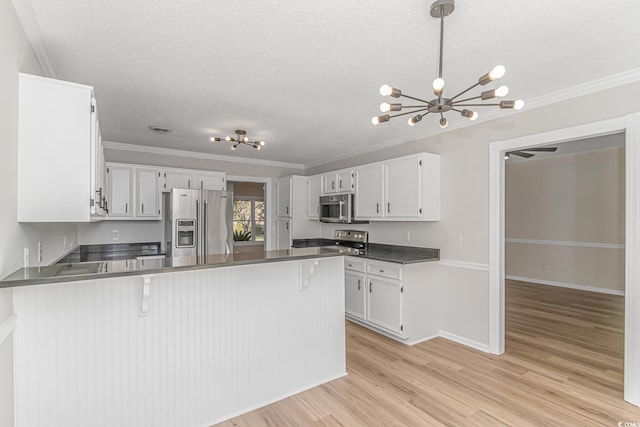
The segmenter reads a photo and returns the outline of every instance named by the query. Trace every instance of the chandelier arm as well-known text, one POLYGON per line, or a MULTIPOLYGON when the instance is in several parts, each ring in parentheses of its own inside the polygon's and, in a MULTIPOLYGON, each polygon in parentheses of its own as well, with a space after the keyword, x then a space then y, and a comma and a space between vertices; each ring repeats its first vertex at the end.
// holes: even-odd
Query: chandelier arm
POLYGON ((408 95, 402 94, 399 96, 411 99, 417 101, 422 102, 429 105, 430 106, 434 106, 435 104, 429 101, 428 101, 410 96, 408 95))
POLYGON ((498 106, 501 104, 499 103, 486 103, 468 104, 463 104, 457 103, 456 106, 483 106, 481 107, 488 106, 498 106))
POLYGON ((417 112, 424 111, 428 110, 428 108, 424 108, 419 110, 415 110, 408 112, 394 115, 390 115, 389 117, 390 119, 393 118, 406 115, 408 114, 412 114, 417 112))
POLYGON ((475 83, 475 84, 466 89, 454 96, 455 97, 450 98, 450 101, 452 101, 454 100, 465 93, 474 88, 478 86, 479 84, 480 83, 475 83))
POLYGON ((450 104, 454 105, 459 104, 459 103, 468 101, 477 99, 481 99, 481 96, 477 96, 473 97, 467 98, 451 103, 450 101, 450 104))

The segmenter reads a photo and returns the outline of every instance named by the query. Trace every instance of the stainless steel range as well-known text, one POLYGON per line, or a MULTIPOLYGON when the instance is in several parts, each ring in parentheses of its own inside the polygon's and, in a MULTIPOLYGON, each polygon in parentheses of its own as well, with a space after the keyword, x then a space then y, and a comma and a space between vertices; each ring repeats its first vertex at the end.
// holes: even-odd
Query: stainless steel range
POLYGON ((364 254, 367 248, 368 240, 368 231, 348 230, 334 230, 334 238, 336 246, 341 246, 348 247, 353 249, 355 255, 359 255, 364 254))

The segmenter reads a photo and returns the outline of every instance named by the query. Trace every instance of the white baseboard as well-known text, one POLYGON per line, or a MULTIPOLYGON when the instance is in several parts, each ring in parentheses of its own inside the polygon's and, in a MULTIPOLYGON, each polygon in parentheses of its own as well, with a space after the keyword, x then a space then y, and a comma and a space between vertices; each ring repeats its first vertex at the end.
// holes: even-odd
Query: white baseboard
POLYGON ((483 343, 472 340, 446 331, 440 330, 439 335, 441 337, 454 342, 467 346, 486 353, 490 353, 489 346, 488 344, 483 343))
POLYGON ((566 288, 600 293, 613 295, 624 296, 624 290, 616 290, 604 288, 594 287, 576 284, 552 281, 541 279, 532 278, 517 276, 510 275, 506 275, 505 278, 507 279, 533 283, 546 285, 566 288))
POLYGON ((0 325, 0 344, 2 344, 5 340, 14 330, 16 326, 17 320, 17 314, 12 314, 4 320, 0 325))

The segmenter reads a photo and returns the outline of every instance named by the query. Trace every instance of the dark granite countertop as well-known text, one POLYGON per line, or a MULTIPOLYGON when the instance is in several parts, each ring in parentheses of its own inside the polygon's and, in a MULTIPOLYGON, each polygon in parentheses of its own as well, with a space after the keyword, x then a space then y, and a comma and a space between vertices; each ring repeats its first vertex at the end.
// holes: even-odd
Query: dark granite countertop
POLYGON ((235 253, 230 255, 221 254, 204 257, 166 257, 160 256, 137 259, 68 263, 59 263, 44 267, 22 268, 0 280, 0 288, 5 288, 98 279, 132 275, 150 274, 232 266, 247 265, 270 262, 275 262, 347 255, 351 255, 352 251, 348 248, 324 247, 313 247, 311 248, 295 248, 284 250, 276 250, 260 252, 235 253))
MULTIPOLYGON (((363 258, 405 264, 422 262, 437 261, 440 259, 440 249, 397 245, 393 245, 374 243, 369 243, 365 250, 360 250, 358 254, 353 254, 363 258)), ((318 238, 310 239, 293 239, 293 247, 307 248, 308 247, 336 247, 336 241, 332 239, 318 238)))

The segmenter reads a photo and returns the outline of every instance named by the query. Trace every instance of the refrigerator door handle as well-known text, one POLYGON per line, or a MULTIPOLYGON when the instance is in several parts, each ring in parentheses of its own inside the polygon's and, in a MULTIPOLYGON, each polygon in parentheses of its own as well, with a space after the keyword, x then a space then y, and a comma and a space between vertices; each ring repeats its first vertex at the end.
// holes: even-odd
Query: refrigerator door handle
POLYGON ((200 253, 200 221, 200 200, 196 200, 196 221, 195 240, 196 256, 201 254, 200 253))
POLYGON ((208 254, 207 248, 208 232, 207 228, 208 224, 207 225, 208 217, 208 200, 205 199, 204 202, 203 223, 203 251, 202 255, 207 256, 208 254))

